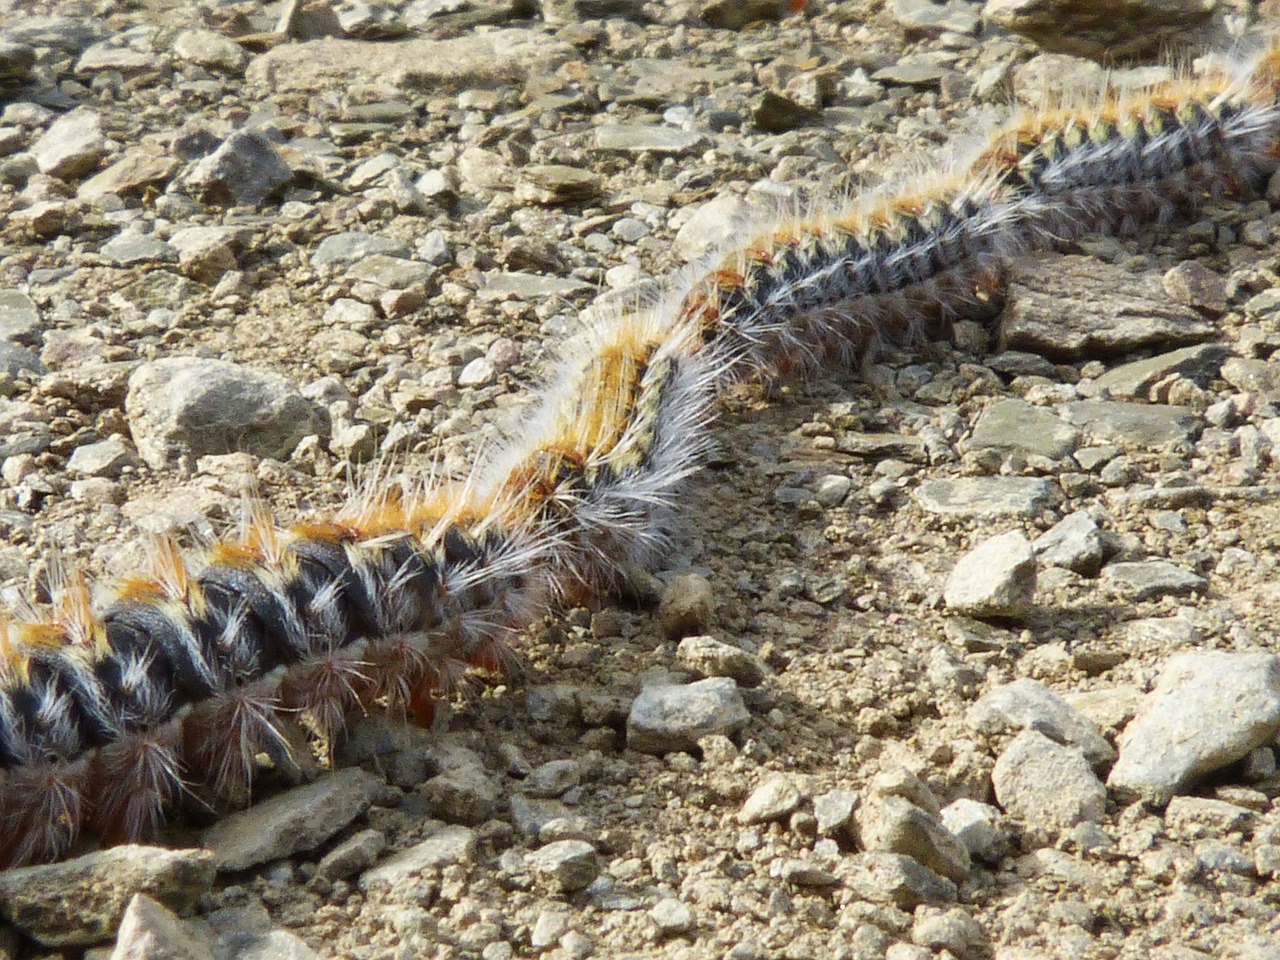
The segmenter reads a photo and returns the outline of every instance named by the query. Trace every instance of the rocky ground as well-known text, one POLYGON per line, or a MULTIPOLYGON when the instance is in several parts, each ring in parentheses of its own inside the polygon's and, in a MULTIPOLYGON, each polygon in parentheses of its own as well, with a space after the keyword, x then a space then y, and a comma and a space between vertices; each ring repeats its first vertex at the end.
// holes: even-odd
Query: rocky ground
MULTIPOLYGON (((1276 577, 1280 400, 1277 183, 1265 199, 1216 205, 1192 221, 1012 264, 997 327, 960 323, 954 344, 885 356, 871 369, 729 396, 716 432, 720 451, 690 493, 690 523, 647 597, 557 614, 528 634, 516 673, 459 704, 430 731, 362 720, 332 771, 211 824, 182 820, 154 848, 121 848, 0 876, 0 956, 300 958, 520 957, 853 958, 1280 958, 1280 797, 1276 577)), ((1249 9, 1149 1, 1110 11, 1084 3, 815 3, 795 17, 778 1, 418 0, 371 5, 0 0, 0 574, 6 602, 45 579, 51 555, 104 576, 136 568, 157 532, 195 540, 230 529, 250 488, 286 520, 337 503, 373 462, 458 470, 526 404, 557 344, 581 325, 596 297, 619 297, 733 236, 743 214, 864 190, 1067 82, 1097 86, 1105 50, 1142 58, 1181 40, 1200 50, 1251 26, 1249 9)), ((1168 72, 1141 58, 1117 74, 1119 84, 1150 83, 1168 72)))

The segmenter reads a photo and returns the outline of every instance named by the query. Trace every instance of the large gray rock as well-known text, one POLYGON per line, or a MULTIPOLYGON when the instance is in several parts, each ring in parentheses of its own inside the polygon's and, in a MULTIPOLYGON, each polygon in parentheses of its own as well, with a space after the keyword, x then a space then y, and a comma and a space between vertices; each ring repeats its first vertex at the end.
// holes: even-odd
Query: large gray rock
POLYGON ((1036 586, 1036 564, 1031 545, 1020 531, 1010 531, 988 539, 960 558, 947 581, 943 595, 948 609, 955 613, 976 617, 1019 617, 1032 607, 1036 586))
POLYGON ((1035 730, 1060 743, 1079 747, 1090 763, 1097 767, 1104 767, 1115 759, 1115 752, 1093 723, 1039 681, 1023 678, 993 689, 976 702, 966 714, 966 724, 975 730, 990 736, 1001 732, 1035 730))
POLYGON ((105 942, 115 935, 126 909, 136 894, 143 894, 180 913, 192 909, 200 897, 211 889, 215 873, 214 854, 204 850, 173 850, 126 844, 63 862, 0 872, 0 916, 45 947, 84 946, 105 942))
POLYGON ((1066 423, 1051 410, 1033 406, 1020 399, 1006 399, 995 402, 982 413, 968 442, 968 447, 973 450, 992 449, 1002 453, 1016 453, 1024 455, 1038 455, 1056 459, 1066 457, 1074 451, 1079 442, 1079 431, 1066 423))
POLYGON ((182 176, 183 185, 208 203, 256 206, 293 180, 293 172, 271 142, 257 132, 240 130, 233 133, 213 152, 194 163, 182 176))
POLYGON ((451 865, 470 863, 475 858, 477 839, 475 831, 469 828, 455 825, 442 827, 425 840, 397 854, 383 863, 365 872, 360 879, 360 888, 365 891, 391 888, 420 875, 436 873, 451 865))
POLYGON ((1214 337, 1214 327, 1191 308, 1176 302, 1165 292, 1160 273, 1135 274, 1085 256, 1065 256, 1050 258, 1023 258, 1010 265, 1007 306, 1002 317, 1002 348, 1038 353, 1057 359, 1108 358, 1151 346, 1165 347, 1196 342, 1214 337))
POLYGON ((1056 486, 1043 478, 1031 477, 994 476, 931 480, 921 483, 914 492, 914 499, 926 512, 948 516, 985 520, 1012 517, 1033 517, 1060 500, 1062 496, 1056 486))
POLYGON ((1043 565, 1068 569, 1087 577, 1096 576, 1101 566, 1104 551, 1101 531, 1092 516, 1085 511, 1078 511, 1065 517, 1042 535, 1032 542, 1032 548, 1039 562, 1043 565))
POLYGON ((1198 433, 1202 423, 1200 418, 1188 408, 1169 405, 1088 400, 1067 403, 1062 406, 1063 415, 1072 424, 1078 427, 1093 441, 1114 443, 1124 447, 1149 448, 1177 442, 1189 442, 1198 433))
POLYGON ((997 801, 1006 812, 1034 827, 1055 831, 1081 823, 1097 821, 1105 812, 1107 793, 1079 747, 1060 745, 1032 728, 1019 734, 998 758, 992 776, 997 801))
POLYGON ((1185 43, 1195 35, 1195 28, 1206 25, 1216 5, 1215 0, 1132 0, 1123 4, 1104 4, 1089 0, 988 0, 983 10, 983 18, 1010 31, 1024 35, 1046 49, 1098 59, 1127 59, 1163 51, 1172 45, 1185 43))
POLYGON ((92 171, 106 154, 107 140, 102 128, 100 115, 85 106, 72 111, 56 120, 34 144, 31 151, 41 172, 62 179, 74 179, 92 171))
POLYGON ((750 718, 737 685, 731 678, 715 677, 689 684, 655 685, 644 688, 632 703, 627 722, 627 743, 630 748, 644 753, 661 754, 675 751, 696 749, 698 739, 715 734, 729 734, 741 728, 750 718))
POLYGON ((1161 805, 1209 774, 1240 759, 1275 736, 1280 727, 1280 658, 1264 652, 1186 652, 1172 657, 1163 668, 1155 688, 1145 699, 1141 711, 1118 738, 1119 757, 1108 779, 1108 787, 1122 800, 1142 799, 1161 805))
POLYGON ((328 436, 328 416, 323 408, 303 398, 288 381, 276 374, 261 372, 220 360, 188 357, 160 359, 140 366, 131 376, 124 407, 138 452, 149 466, 159 469, 183 454, 193 458, 241 451, 285 460, 305 435, 328 436))
POLYGON ((214 953, 206 938, 170 910, 152 898, 142 894, 136 894, 125 911, 110 960, 214 960, 214 953))
POLYGON ((366 811, 383 786, 381 779, 357 768, 350 768, 322 777, 314 783, 286 791, 250 808, 234 813, 207 830, 202 839, 205 846, 214 853, 219 871, 236 871, 315 849, 366 811))

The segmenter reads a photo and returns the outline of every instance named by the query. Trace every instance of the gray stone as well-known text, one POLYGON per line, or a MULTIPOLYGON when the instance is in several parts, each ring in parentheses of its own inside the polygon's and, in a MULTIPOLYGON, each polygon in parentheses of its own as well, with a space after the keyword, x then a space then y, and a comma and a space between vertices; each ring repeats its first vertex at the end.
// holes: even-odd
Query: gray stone
POLYGON ((710 582, 698 574, 685 574, 672 579, 663 589, 658 612, 666 637, 673 639, 703 633, 710 625, 714 617, 715 599, 710 582))
POLYGON ((41 173, 67 180, 80 177, 94 170, 107 152, 107 140, 103 131, 99 114, 91 109, 82 106, 57 119, 32 147, 31 152, 41 173))
POLYGON ((770 776, 749 795, 737 815, 738 822, 745 825, 759 824, 787 817, 799 807, 803 800, 803 796, 790 777, 778 774, 770 776))
POLYGON ((111 29, 104 20, 89 16, 51 16, 25 15, 19 18, 11 18, 4 30, 10 40, 36 47, 45 47, 74 54, 80 52, 96 41, 110 34, 111 29))
POLYGON ((717 676, 730 677, 743 687, 754 687, 759 685, 765 677, 765 668, 758 658, 745 651, 707 636, 687 636, 680 641, 676 656, 678 663, 700 677, 712 677, 717 676))
POLYGON ((81 183, 76 195, 83 200, 95 201, 108 194, 127 198, 141 195, 149 188, 160 186, 167 182, 182 164, 177 158, 162 152, 155 145, 146 144, 126 149, 114 162, 81 183))
POLYGON ((312 256, 312 265, 318 269, 325 266, 354 264, 368 257, 377 255, 407 259, 412 252, 404 243, 389 238, 357 231, 327 235, 312 256))
POLYGON ((901 796, 871 792, 855 813, 859 844, 867 851, 898 854, 909 857, 929 870, 957 882, 963 881, 971 869, 971 861, 967 850, 960 840, 948 831, 937 814, 920 806, 901 796))
POLYGON ((581 768, 577 762, 570 760, 557 760, 545 763, 531 771, 523 783, 522 788, 526 794, 532 797, 545 798, 557 797, 580 784, 581 778, 581 768))
POLYGON ((152 52, 134 48, 128 45, 124 38, 110 37, 86 48, 76 63, 74 69, 77 74, 89 74, 111 71, 126 75, 135 75, 153 70, 160 64, 160 59, 152 52))
POLYGON ((373 283, 384 288, 402 290, 422 286, 435 274, 436 269, 432 264, 416 260, 405 259, 406 254, 394 255, 375 253, 356 259, 348 269, 346 274, 350 279, 373 283))
POLYGON ((1061 495, 1053 484, 1042 478, 1028 477, 997 476, 993 477, 968 477, 951 480, 932 480, 919 484, 912 496, 925 512, 978 520, 1034 517, 1060 500, 1061 495))
POLYGON ((663 937, 674 937, 685 933, 693 928, 695 920, 693 912, 688 905, 673 897, 665 897, 652 907, 649 914, 657 928, 659 935, 663 937))
POLYGON ((143 234, 133 230, 125 230, 102 246, 100 254, 115 266, 127 266, 139 264, 164 262, 175 263, 179 261, 178 252, 174 247, 151 234, 143 234))
POLYGON ((1071 570, 1083 576, 1095 577, 1100 569, 1103 557, 1103 543, 1101 531, 1091 515, 1085 511, 1077 511, 1068 515, 1031 543, 1038 562, 1045 566, 1057 567, 1071 570))
POLYGON ((497 372, 492 363, 484 357, 478 357, 468 363, 459 373, 456 386, 463 388, 477 388, 490 385, 496 380, 497 372))
POLYGON ((1175 836, 1194 838, 1209 836, 1216 838, 1226 836, 1232 833, 1241 834, 1251 830, 1258 822, 1258 812, 1225 801, 1201 797, 1176 796, 1171 798, 1164 813, 1164 822, 1169 833, 1175 836))
POLYGON ((663 754, 676 751, 694 751, 701 737, 735 732, 747 723, 749 715, 737 685, 732 679, 716 677, 685 685, 656 685, 644 688, 632 703, 627 720, 627 742, 629 747, 642 753, 663 754))
POLYGON ((818 833, 823 836, 847 836, 853 823, 853 817, 861 798, 857 791, 835 789, 816 796, 813 803, 818 833))
POLYGON ((305 941, 296 935, 285 930, 273 930, 242 943, 237 939, 237 949, 234 960, 320 960, 320 955, 310 948, 305 941))
POLYGON ((1184 45, 1200 26, 1205 25, 1215 7, 1213 0, 1138 0, 1124 6, 1105 6, 1086 0, 987 0, 982 12, 985 19, 1010 31, 1028 37, 1044 49, 1068 53, 1099 60, 1126 60, 1184 45))
POLYGON ((555 38, 540 27, 496 29, 444 40, 416 39, 392 42, 377 42, 324 38, 301 44, 282 44, 254 58, 246 72, 246 79, 279 95, 291 92, 319 92, 369 85, 379 89, 425 90, 456 89, 474 86, 494 87, 505 82, 521 83, 528 75, 551 76, 561 64, 580 55, 571 43, 555 38))
POLYGON ((114 949, 109 960, 213 960, 214 954, 206 938, 162 904, 143 894, 136 894, 130 902, 121 921, 114 949))
POLYGON ((85 946, 107 941, 115 935, 126 909, 136 894, 143 894, 180 913, 192 909, 200 897, 211 890, 215 872, 214 855, 206 850, 174 850, 126 844, 59 863, 0 871, 0 915, 25 934, 46 947, 85 946))
POLYGON ((868 852, 857 854, 850 858, 843 878, 846 884, 858 897, 878 903, 890 903, 904 910, 911 910, 923 903, 940 903, 954 901, 957 895, 957 887, 953 882, 931 871, 909 856, 884 852, 868 852))
POLYGON ((183 185, 206 202, 223 205, 257 206, 293 180, 293 172, 268 139, 253 130, 239 130, 234 132, 213 152, 194 162, 182 176, 183 185))
POLYGON ((588 283, 569 277, 546 276, 515 271, 486 275, 482 286, 477 290, 477 298, 482 301, 498 301, 512 298, 524 300, 538 300, 557 297, 570 298, 583 295, 593 289, 588 283))
POLYGON ((946 78, 954 75, 955 71, 924 60, 913 61, 905 58, 897 63, 880 69, 870 75, 872 80, 886 85, 914 87, 924 89, 937 89, 946 78))
POLYGON ((1270 741, 1280 727, 1280 660, 1271 654, 1215 651, 1182 653, 1168 659, 1152 692, 1145 698, 1141 711, 1127 726, 1118 740, 1119 756, 1107 784, 1121 800, 1145 799, 1161 805, 1209 774, 1240 759, 1270 741))
POLYGON ((1002 823, 1002 814, 996 807, 967 798, 960 798, 941 810, 942 824, 963 843, 972 858, 990 865, 999 863, 1004 857, 1009 846, 1008 834, 1002 823))
POLYGON ((131 375, 124 409, 139 453, 148 465, 158 470, 182 454, 194 458, 240 451, 286 460, 303 437, 314 434, 324 437, 329 433, 326 410, 302 398, 288 381, 278 375, 251 370, 225 361, 188 357, 161 359, 144 364, 131 375))
POLYGON ((532 871, 557 892, 570 893, 584 889, 592 883, 599 874, 601 865, 599 855, 593 845, 583 840, 570 839, 552 842, 528 854, 527 860, 532 871))
POLYGON ((35 302, 26 294, 17 290, 0 290, 0 341, 28 345, 38 344, 42 325, 40 315, 35 302))
POLYGON ((982 413, 968 441, 968 447, 973 450, 993 449, 1002 453, 1017 453, 1023 456, 1034 455, 1060 459, 1071 454, 1079 443, 1079 432, 1061 419, 1052 410, 1033 406, 1019 399, 1006 399, 995 402, 982 413))
POLYGON ((1093 443, 1114 443, 1123 447, 1152 448, 1171 443, 1188 443, 1198 434, 1201 424, 1199 417, 1192 410, 1177 406, 1088 400, 1065 403, 1061 408, 1066 420, 1079 427, 1093 443))
POLYGON ((478 840, 475 831, 467 827, 452 825, 442 827, 427 839, 397 854, 385 862, 363 874, 358 885, 366 892, 393 887, 420 875, 438 873, 451 865, 465 865, 474 862, 478 840))
POLYGON ((1226 282, 1221 275, 1210 270, 1198 261, 1191 260, 1179 263, 1164 274, 1162 282, 1167 293, 1177 301, 1196 308, 1210 315, 1216 315, 1225 311, 1228 305, 1226 282))
POLYGON ((366 811, 383 787, 382 779, 357 768, 348 768, 322 777, 314 783, 291 789, 244 810, 235 812, 208 829, 201 838, 204 846, 214 853, 219 871, 237 871, 316 849, 366 811))
POLYGON ((594 171, 565 165, 531 165, 520 169, 515 194, 518 200, 548 205, 587 201, 596 196, 601 188, 600 178, 594 171))
POLYGON ((238 251, 248 240, 248 231, 218 226, 193 226, 174 231, 168 242, 177 251, 179 263, 186 274, 196 280, 209 285, 215 284, 227 272, 236 269, 238 251))
POLYGON ((427 780, 421 787, 422 796, 434 814, 449 822, 473 825, 483 823, 494 815, 501 797, 501 789, 484 767, 483 759, 474 751, 457 743, 446 741, 437 745, 432 753, 441 772, 427 780))
POLYGON ((381 831, 371 828, 360 831, 337 845, 318 862, 315 875, 331 881, 345 878, 365 871, 375 863, 386 847, 386 839, 381 831))
POLYGON ((1089 762, 1100 769, 1115 760, 1115 751, 1092 722, 1077 711, 1058 695, 1038 681, 1027 677, 992 689, 974 704, 966 713, 966 723, 972 729, 990 735, 1012 730, 1035 730, 1061 743, 1078 747, 1089 762))
POLYGON ((1272 402, 1280 400, 1280 362, 1234 357, 1221 364, 1221 377, 1241 392, 1256 394, 1272 402))
POLYGON ((235 75, 241 74, 249 61, 249 56, 245 49, 229 38, 210 30, 200 29, 187 29, 179 33, 174 40, 172 50, 180 60, 190 61, 208 69, 235 75))
POLYGON ((1088 257, 1071 255, 1051 258, 1023 258, 1010 265, 1007 306, 1002 316, 1001 347, 1043 354, 1054 359, 1109 358, 1149 346, 1166 348, 1211 339, 1215 328, 1191 308, 1175 302, 1165 293, 1159 273, 1136 274, 1088 257))
POLYGON ((748 202, 735 194, 725 193, 698 207, 678 230, 675 239, 676 250, 687 260, 694 260, 718 249, 726 248, 750 229, 750 225, 758 218, 758 213, 748 202))
POLYGON ((140 462, 132 447, 128 444, 123 436, 116 434, 104 440, 76 447, 69 459, 67 467, 69 471, 87 476, 118 478, 125 468, 138 466, 140 462))
POLYGON ((595 147, 599 150, 627 153, 651 153, 661 155, 681 155, 705 149, 710 143, 703 134, 665 126, 605 124, 596 128, 594 138, 595 147))
POLYGON ((11 377, 16 377, 23 371, 38 375, 42 375, 48 372, 38 355, 24 348, 0 339, 0 371, 11 377))
POLYGON ((1167 560, 1149 560, 1130 562, 1115 562, 1107 565, 1102 572, 1101 581, 1120 595, 1137 600, 1147 600, 1165 596, 1185 596, 1204 591, 1209 586, 1205 579, 1167 560))
POLYGON ((937 36, 945 32, 964 34, 976 34, 982 21, 971 4, 963 2, 935 3, 930 0, 892 0, 888 5, 889 13, 909 36, 937 36))
POLYGON ((951 612, 976 617, 1016 617, 1024 615, 1032 606, 1036 587, 1036 565, 1031 545, 1019 531, 1011 531, 988 539, 961 557, 949 576, 944 591, 944 599, 951 612))
POLYGON ((962 957, 983 946, 986 938, 983 930, 977 921, 961 908, 942 909, 925 905, 915 911, 911 937, 913 943, 935 951, 949 951, 953 956, 962 957))
POLYGON ((361 2, 346 2, 337 7, 337 18, 343 33, 348 37, 365 40, 388 40, 404 36, 409 32, 409 28, 396 10, 361 2))
POLYGON ((1080 748, 1059 744, 1034 729, 1027 729, 1014 738, 997 760, 991 777, 997 800, 1006 812, 1032 826, 1052 831, 1064 829, 1083 822, 1096 822, 1105 813, 1107 792, 1080 748))

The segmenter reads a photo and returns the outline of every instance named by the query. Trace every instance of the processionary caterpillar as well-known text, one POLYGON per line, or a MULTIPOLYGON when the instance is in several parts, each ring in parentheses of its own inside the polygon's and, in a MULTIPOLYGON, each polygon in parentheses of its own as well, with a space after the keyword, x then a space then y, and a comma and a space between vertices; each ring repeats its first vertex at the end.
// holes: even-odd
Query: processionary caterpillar
POLYGON ((332 745, 353 713, 377 707, 427 720, 436 698, 450 693, 470 670, 501 668, 515 633, 558 602, 588 598, 617 586, 618 571, 655 562, 680 518, 679 493, 708 454, 711 412, 718 392, 741 378, 774 376, 832 361, 859 363, 883 345, 943 331, 998 283, 998 263, 1012 253, 1058 247, 1084 234, 1168 217, 1215 196, 1249 194, 1275 170, 1280 142, 1280 46, 1273 46, 1246 71, 1214 70, 1076 109, 1059 106, 1017 119, 993 135, 967 163, 816 217, 787 220, 678 281, 651 303, 616 310, 565 351, 562 371, 510 443, 478 464, 466 481, 427 479, 408 493, 380 492, 330 516, 280 529, 263 508, 252 509, 238 538, 215 545, 194 565, 169 541, 158 543, 151 568, 112 587, 110 602, 96 607, 82 575, 58 573, 48 609, 0 622, 0 866, 59 858, 87 831, 108 843, 148 836, 197 783, 227 803, 247 800, 260 754, 285 758, 292 748, 285 717, 302 713, 312 731, 332 745))

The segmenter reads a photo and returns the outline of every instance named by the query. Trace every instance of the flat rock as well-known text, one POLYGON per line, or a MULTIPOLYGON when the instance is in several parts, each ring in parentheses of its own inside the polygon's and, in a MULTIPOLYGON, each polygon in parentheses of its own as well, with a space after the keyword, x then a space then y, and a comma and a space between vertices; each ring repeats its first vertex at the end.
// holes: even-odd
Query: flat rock
POLYGON ((408 258, 411 252, 406 244, 390 238, 358 231, 350 231, 326 236, 320 243, 311 259, 313 267, 319 268, 331 265, 345 265, 358 263, 368 257, 379 256, 398 258, 408 258))
POLYGON ((1122 800, 1144 799, 1161 806, 1209 774, 1237 761, 1270 740, 1280 728, 1280 659, 1269 653, 1207 651, 1177 654, 1166 661, 1154 690, 1146 697, 1139 713, 1123 732, 1118 740, 1119 757, 1108 779, 1108 787, 1122 800))
POLYGON ((1061 410, 1067 421, 1076 426, 1094 443, 1113 443, 1123 447, 1144 448, 1156 448, 1169 443, 1190 442, 1198 433, 1202 424, 1200 418, 1186 407, 1156 404, 1141 404, 1116 401, 1084 400, 1063 404, 1061 410))
POLYGON ((741 728, 750 718, 737 684, 728 677, 715 677, 689 684, 655 685, 644 688, 631 705, 627 723, 627 747, 643 753, 662 754, 696 749, 698 739, 715 734, 730 734, 741 728))
POLYGON ((206 850, 175 850, 127 844, 55 864, 21 868, 0 872, 0 916, 34 940, 47 947, 86 946, 108 941, 115 935, 127 907, 136 894, 144 894, 178 913, 189 911, 212 886, 215 872, 214 855, 206 850))
POLYGON ((565 839, 549 843, 530 853, 527 858, 532 871, 557 893, 570 893, 584 889, 592 883, 600 873, 601 865, 600 856, 593 845, 581 839, 565 839))
POLYGON ((1058 743, 1035 730, 1029 729, 1018 734, 997 759, 992 775, 997 800, 1006 812, 1030 825, 1053 831, 1100 819, 1106 808, 1106 789, 1079 748, 1058 743))
POLYGON ((1042 565, 1068 569, 1086 577, 1095 577, 1101 566, 1103 555, 1103 541, 1101 531, 1092 516, 1087 511, 1076 511, 1061 520, 1031 543, 1037 559, 1042 565))
POLYGON ((42 327, 39 311, 34 301, 26 294, 18 290, 0 290, 0 341, 7 341, 11 343, 33 345, 39 343, 39 333, 42 327))
POLYGON ((968 441, 968 447, 973 450, 991 449, 1003 453, 1017 453, 1024 456, 1035 455, 1058 459, 1068 456, 1076 449, 1080 439, 1079 431, 1059 418, 1052 410, 1031 405, 1020 399, 1008 399, 995 402, 985 410, 979 418, 968 441))
POLYGON ((855 815, 859 844, 868 852, 885 852, 907 856, 927 869, 957 882, 964 881, 971 868, 971 861, 967 850, 960 840, 948 831, 938 816, 903 797, 872 792, 859 807, 855 815))
POLYGON ((982 11, 984 19, 1029 38, 1044 49, 1096 59, 1129 59, 1167 50, 1171 46, 1185 44, 1199 26, 1207 24, 1215 6, 1214 0, 1139 0, 1123 5, 1101 5, 1091 0, 988 0, 982 11))
POLYGON ((510 298, 521 299, 537 299, 547 297, 569 297, 580 296, 592 290, 591 286, 583 281, 568 277, 545 276, 537 274, 514 271, 487 275, 476 294, 481 301, 496 301, 510 298))
POLYGON ((737 815, 738 822, 745 825, 757 824, 781 819, 788 816, 798 808, 803 801, 803 796, 792 778, 780 774, 770 776, 749 795, 737 815))
POLYGON ((107 140, 102 128, 101 118, 97 112, 82 106, 57 119, 33 145, 31 151, 41 173, 66 180, 81 177, 96 168, 107 151, 107 140))
POLYGON ((789 14, 789 6, 786 0, 709 0, 700 7, 699 15, 704 22, 711 26, 722 29, 737 30, 753 22, 780 21, 789 14))
POLYGON ((96 200, 108 194, 124 197, 138 196, 148 188, 166 183, 177 171, 182 164, 178 159, 151 146, 144 145, 126 149, 116 160, 81 183, 77 191, 77 196, 86 200, 96 200))
POLYGON ((594 145, 598 150, 628 153, 653 153, 661 155, 678 155, 704 149, 710 144, 703 134, 667 126, 606 124, 595 129, 594 145))
POLYGON ((925 481, 912 494, 921 508, 930 513, 974 519, 1027 518, 1036 516, 1043 510, 1059 501, 1060 493, 1054 484, 1044 478, 992 476, 925 481))
POLYGON ((193 458, 241 451, 286 460, 303 436, 328 434, 328 418, 324 409, 303 398, 285 378, 220 360, 176 356, 143 364, 130 377, 125 409, 137 450, 147 464, 157 469, 184 454, 193 458))
POLYGON ((182 30, 174 39, 172 49, 177 58, 197 64, 208 69, 235 75, 241 74, 249 61, 249 56, 246 50, 231 39, 211 30, 201 29, 182 30))
POLYGON ((1038 681, 1028 677, 994 688, 977 701, 966 713, 966 724, 974 730, 990 735, 1006 731, 1036 730, 1058 742, 1078 747, 1094 767, 1106 767, 1115 757, 1115 751, 1092 722, 1077 711, 1058 695, 1038 681))
POLYGON ((122 919, 110 960, 214 960, 214 952, 203 935, 159 902, 143 894, 136 894, 130 902, 122 919))
POLYGON ((414 877, 438 872, 451 865, 471 863, 476 857, 477 839, 475 831, 466 827, 454 825, 442 827, 425 840, 395 855, 383 863, 365 872, 360 879, 360 888, 366 892, 382 888, 391 888, 414 877))
POLYGON ((880 69, 871 74, 871 79, 876 82, 896 86, 905 86, 926 89, 937 89, 944 79, 956 73, 949 68, 924 61, 913 61, 905 59, 897 63, 880 69))
POLYGON ((1124 364, 1109 370, 1096 380, 1096 387, 1108 390, 1113 396, 1144 398, 1152 386, 1164 379, 1175 374, 1204 386, 1219 372, 1227 355, 1227 347, 1216 343, 1206 343, 1159 354, 1153 357, 1124 364))
POLYGON ((1031 545, 1020 531, 1010 531, 988 539, 961 557, 949 576, 944 591, 944 599, 949 610, 964 615, 976 617, 1019 617, 1032 607, 1036 586, 1036 564, 1031 545))
POLYGON ((1169 561, 1161 560, 1109 563, 1102 571, 1102 582, 1121 595, 1138 600, 1154 599, 1163 596, 1185 596, 1205 590, 1208 585, 1205 579, 1169 561))
POLYGON ((283 44, 255 58, 246 71, 246 80, 272 89, 275 93, 325 91, 369 84, 389 92, 400 90, 428 90, 469 85, 492 86, 502 82, 518 82, 531 75, 549 76, 563 63, 578 55, 573 46, 540 28, 508 28, 443 40, 415 39, 392 42, 378 42, 325 38, 302 44, 283 44))
POLYGON ((1158 273, 1135 274, 1091 258, 1073 255, 1049 258, 1023 258, 1010 264, 1007 305, 1002 316, 1001 348, 1039 353, 1057 360, 1104 359, 1150 346, 1166 348, 1211 339, 1215 334, 1214 326, 1193 309, 1168 297, 1158 273))
POLYGON ((67 467, 70 472, 86 476, 118 478, 125 468, 137 466, 140 462, 131 445, 119 433, 101 441, 77 446, 68 461, 67 467))
POLYGON ((313 783, 288 790, 252 807, 236 812, 215 824, 202 836, 202 842, 214 854, 219 871, 237 871, 315 849, 366 811, 383 786, 381 779, 358 768, 348 768, 322 777, 313 783))
POLYGON ((759 659, 746 651, 708 636, 684 636, 677 649, 677 662, 700 677, 722 676, 731 678, 743 687, 756 687, 765 679, 765 668, 759 659))
POLYGON ((929 870, 911 857, 900 854, 876 851, 854 854, 843 872, 843 881, 858 897, 875 902, 892 904, 904 910, 911 910, 923 903, 942 903, 954 901, 957 895, 957 887, 953 882, 929 870))
POLYGON ((891 0, 887 8, 895 21, 910 36, 938 36, 946 32, 965 34, 976 34, 982 21, 972 3, 963 2, 935 3, 930 0, 891 0))
POLYGON ((126 230, 104 244, 99 254, 115 266, 129 266, 148 263, 176 263, 178 259, 178 252, 174 247, 151 234, 143 234, 133 230, 126 230))
POLYGON ((1259 395, 1272 402, 1280 400, 1280 363, 1261 360, 1233 357, 1221 365, 1221 377, 1239 391, 1259 395))

